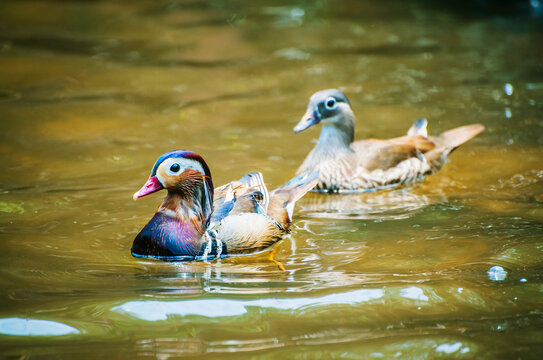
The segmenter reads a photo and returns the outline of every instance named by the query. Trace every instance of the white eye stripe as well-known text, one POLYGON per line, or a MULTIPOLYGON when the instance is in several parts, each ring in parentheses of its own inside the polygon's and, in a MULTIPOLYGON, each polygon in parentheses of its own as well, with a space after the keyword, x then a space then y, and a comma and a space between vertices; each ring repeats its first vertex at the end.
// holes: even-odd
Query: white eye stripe
POLYGON ((173 176, 178 175, 187 169, 195 170, 203 174, 206 174, 201 164, 197 161, 189 159, 179 158, 169 158, 164 161, 161 165, 167 175, 173 176), (175 171, 172 171, 172 166, 179 165, 179 170, 175 171))
POLYGON ((333 97, 329 97, 324 101, 324 105, 327 110, 332 110, 336 108, 337 106, 337 100, 333 97))

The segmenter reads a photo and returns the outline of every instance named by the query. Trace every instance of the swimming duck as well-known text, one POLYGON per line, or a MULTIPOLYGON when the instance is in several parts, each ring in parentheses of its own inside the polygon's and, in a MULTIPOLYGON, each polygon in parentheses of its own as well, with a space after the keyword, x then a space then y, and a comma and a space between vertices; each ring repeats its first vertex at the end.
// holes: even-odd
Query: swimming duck
POLYGON ((308 171, 319 171, 319 179, 315 190, 325 192, 349 192, 372 191, 421 180, 425 175, 437 172, 447 161, 450 154, 459 146, 483 131, 485 127, 479 123, 451 129, 437 136, 428 136, 426 119, 418 119, 409 130, 406 136, 386 140, 372 139, 354 141, 354 124, 355 118, 349 100, 341 91, 334 89, 318 91, 311 96, 306 113, 294 128, 294 132, 298 133, 318 123, 322 124, 321 134, 316 145, 299 168, 296 174, 301 174, 308 171))
POLYGON ((259 251, 267 248, 279 240, 281 236, 289 231, 295 202, 316 184, 318 173, 305 173, 297 176, 282 186, 268 193, 260 173, 250 173, 238 180, 214 189, 209 168, 201 156, 193 152, 180 150, 176 150, 163 154, 154 164, 150 177, 141 189, 133 195, 134 200, 163 189, 167 189, 167 194, 154 216, 137 235, 132 246, 132 255, 139 257, 150 257, 168 260, 202 260, 224 257, 228 254, 241 254, 259 251))

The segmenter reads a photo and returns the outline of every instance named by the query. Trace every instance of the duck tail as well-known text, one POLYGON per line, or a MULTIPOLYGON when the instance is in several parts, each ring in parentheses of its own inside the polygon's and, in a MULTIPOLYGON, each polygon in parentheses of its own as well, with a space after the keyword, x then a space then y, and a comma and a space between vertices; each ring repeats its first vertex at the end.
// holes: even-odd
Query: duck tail
POLYGON ((448 160, 449 155, 461 145, 481 133, 486 128, 481 124, 472 124, 470 125, 462 126, 444 132, 431 140, 434 140, 437 146, 435 149, 424 154, 424 158, 429 162, 433 173, 441 168, 448 160))
POLYGON ((486 128, 481 124, 473 124, 459 127, 446 131, 439 135, 440 145, 445 148, 451 149, 449 153, 451 152, 464 143, 468 141, 482 132, 486 128))
POLYGON ((286 230, 291 226, 295 203, 316 185, 318 181, 318 171, 310 173, 310 171, 307 171, 295 177, 280 187, 274 190, 270 194, 270 200, 268 210, 268 215, 274 219, 286 230))

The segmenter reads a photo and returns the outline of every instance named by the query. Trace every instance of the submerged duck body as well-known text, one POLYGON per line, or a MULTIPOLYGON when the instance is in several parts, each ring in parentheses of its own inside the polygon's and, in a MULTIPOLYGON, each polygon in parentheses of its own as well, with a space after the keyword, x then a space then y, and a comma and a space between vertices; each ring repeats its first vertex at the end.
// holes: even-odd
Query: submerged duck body
POLYGON ((376 139, 369 139, 354 141, 354 124, 355 118, 348 99, 341 91, 334 89, 320 91, 312 95, 305 115, 293 130, 298 133, 318 123, 322 124, 321 134, 316 145, 298 169, 297 175, 308 171, 319 171, 319 178, 315 190, 326 192, 349 192, 372 191, 421 180, 426 175, 437 172, 448 160, 449 155, 459 146, 484 130, 484 126, 480 124, 468 125, 449 130, 437 136, 427 136, 427 120, 418 119, 409 130, 406 136, 386 140, 376 139))
POLYGON ((168 260, 202 260, 225 257, 230 254, 241 254, 255 252, 271 246, 289 231, 295 202, 317 183, 317 174, 301 174, 272 192, 267 192, 261 173, 250 173, 238 180, 214 189, 209 168, 205 162, 198 154, 188 151, 176 150, 164 154, 157 160, 145 185, 134 196, 134 200, 163 189, 167 189, 167 194, 154 216, 137 235, 132 246, 132 254, 137 257, 151 257, 168 260))

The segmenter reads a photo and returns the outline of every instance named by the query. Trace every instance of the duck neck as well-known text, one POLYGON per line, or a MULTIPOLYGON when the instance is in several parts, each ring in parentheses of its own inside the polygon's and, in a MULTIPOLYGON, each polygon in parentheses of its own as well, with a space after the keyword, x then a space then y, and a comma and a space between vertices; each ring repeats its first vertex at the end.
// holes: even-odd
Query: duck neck
POLYGON ((201 235, 204 233, 207 225, 208 217, 207 212, 202 203, 200 196, 193 196, 198 194, 187 195, 169 191, 157 212, 169 217, 173 218, 186 226, 193 227, 196 232, 201 235))
POLYGON ((154 216, 139 233, 134 240, 132 250, 133 256, 177 256, 193 258, 200 252, 206 237, 205 235, 213 209, 213 189, 210 181, 195 181, 191 182, 185 182, 176 188, 169 190, 165 198, 154 216))
POLYGON ((354 127, 352 122, 347 122, 344 124, 323 124, 320 136, 315 149, 318 152, 329 152, 336 153, 339 151, 347 151, 351 152, 350 145, 354 137, 354 127))
POLYGON ((176 193, 169 192, 157 212, 136 237, 132 246, 132 254, 136 256, 164 256, 168 257, 173 256, 183 256, 194 257, 199 253, 205 237, 203 236, 206 230, 205 213, 198 199, 192 199, 176 193))

